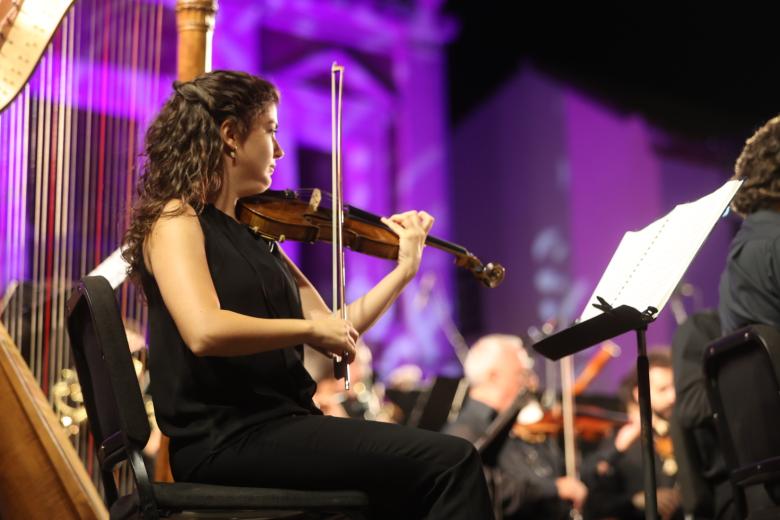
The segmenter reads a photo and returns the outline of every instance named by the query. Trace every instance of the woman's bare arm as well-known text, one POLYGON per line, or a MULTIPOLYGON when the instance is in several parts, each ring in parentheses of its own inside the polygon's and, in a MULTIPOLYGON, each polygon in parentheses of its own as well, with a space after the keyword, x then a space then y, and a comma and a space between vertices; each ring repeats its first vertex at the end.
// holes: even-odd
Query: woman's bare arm
MULTIPOLYGON (((334 352, 354 354, 354 343, 358 335, 347 322, 331 318, 310 320, 257 318, 221 309, 208 267, 205 251, 204 236, 194 209, 187 205, 183 214, 171 217, 164 216, 158 219, 144 245, 144 254, 147 267, 157 282, 164 302, 185 342, 194 354, 200 356, 241 356, 306 343, 334 352)), ((163 213, 180 207, 181 201, 169 201, 163 213)))
MULTIPOLYGON (((385 219, 386 223, 400 236, 400 246, 399 261, 396 267, 363 296, 347 306, 347 318, 361 335, 368 330, 387 310, 398 297, 404 288, 413 278, 418 270, 425 238, 433 223, 433 219, 428 213, 411 211, 385 219)), ((300 291, 304 316, 309 319, 321 318, 330 314, 330 310, 317 290, 298 268, 280 248, 282 254, 292 272, 300 291)))

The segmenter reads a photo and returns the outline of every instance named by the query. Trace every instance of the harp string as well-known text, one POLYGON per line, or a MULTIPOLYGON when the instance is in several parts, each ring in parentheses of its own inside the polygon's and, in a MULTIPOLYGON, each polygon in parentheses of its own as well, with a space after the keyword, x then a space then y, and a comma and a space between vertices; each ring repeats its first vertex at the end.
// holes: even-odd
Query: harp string
MULTIPOLYGON (((65 243, 63 239, 67 237, 67 224, 65 211, 67 207, 66 197, 67 193, 67 174, 64 164, 66 160, 69 129, 65 124, 68 116, 66 93, 68 82, 68 62, 67 49, 71 27, 71 20, 67 16, 62 24, 59 62, 57 100, 57 142, 56 165, 56 186, 53 234, 53 267, 51 275, 52 291, 52 324, 49 333, 52 338, 52 354, 51 359, 50 388, 54 388, 54 384, 60 376, 64 338, 63 321, 64 305, 63 298, 61 293, 64 289, 63 279, 64 275, 65 243)), ((52 400, 54 394, 50 393, 52 400)))
POLYGON ((47 205, 44 218, 42 222, 42 236, 44 236, 45 260, 41 272, 44 291, 43 304, 44 313, 42 330, 43 348, 42 358, 43 362, 42 385, 45 394, 52 400, 50 395, 52 371, 51 363, 52 327, 52 303, 53 295, 52 278, 54 255, 54 224, 56 212, 57 177, 57 141, 59 137, 57 121, 60 113, 57 103, 58 86, 60 79, 56 65, 56 57, 61 41, 61 36, 53 41, 52 51, 49 61, 49 77, 47 101, 46 105, 49 111, 47 120, 48 128, 46 153, 48 153, 47 170, 44 181, 47 189, 46 197, 47 205))
MULTIPOLYGON (((67 110, 68 117, 66 123, 66 127, 69 135, 65 168, 67 179, 67 207, 65 211, 67 222, 67 238, 64 242, 65 254, 65 268, 63 272, 62 285, 70 290, 73 279, 77 273, 73 269, 74 244, 75 210, 77 193, 76 188, 76 175, 73 171, 78 159, 77 150, 79 131, 78 107, 74 98, 75 84, 78 77, 78 71, 76 61, 76 46, 78 42, 75 35, 80 26, 76 11, 71 11, 69 16, 73 29, 70 33, 68 44, 68 61, 67 110)), ((66 320, 65 306, 68 301, 63 301, 62 323, 63 345, 62 352, 61 369, 72 367, 71 351, 67 343, 65 319, 66 320)))

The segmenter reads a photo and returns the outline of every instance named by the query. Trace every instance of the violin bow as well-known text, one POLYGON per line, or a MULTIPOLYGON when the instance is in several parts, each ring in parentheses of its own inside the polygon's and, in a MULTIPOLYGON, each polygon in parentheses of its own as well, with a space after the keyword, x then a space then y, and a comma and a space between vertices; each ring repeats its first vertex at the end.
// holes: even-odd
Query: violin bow
MULTIPOLYGON (((590 382, 601 370, 608 360, 620 354, 620 348, 612 342, 605 342, 597 353, 588 363, 581 375, 585 381, 574 381, 573 355, 561 359, 561 383, 565 465, 567 477, 579 478, 576 462, 576 451, 574 421, 574 414, 575 408, 574 397, 580 394, 590 382)), ((569 517, 573 520, 582 519, 581 513, 571 509, 569 517)))
MULTIPOLYGON (((333 270, 332 279, 332 302, 333 312, 339 312, 341 319, 347 320, 347 309, 345 303, 345 274, 343 240, 343 226, 344 218, 343 211, 342 168, 341 142, 342 138, 342 100, 344 67, 334 62, 331 68, 331 101, 332 123, 332 209, 331 214, 332 236, 332 266, 333 270)), ((334 361, 334 375, 336 379, 345 378, 345 390, 350 390, 350 370, 345 356, 335 356, 334 361)))

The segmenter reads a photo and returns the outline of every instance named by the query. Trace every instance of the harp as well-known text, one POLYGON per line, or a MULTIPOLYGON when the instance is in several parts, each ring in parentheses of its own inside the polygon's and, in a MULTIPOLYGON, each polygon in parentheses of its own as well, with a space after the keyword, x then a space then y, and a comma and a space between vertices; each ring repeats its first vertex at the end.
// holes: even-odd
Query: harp
MULTIPOLYGON (((144 129, 166 95, 172 79, 189 79, 208 68, 210 35, 216 10, 215 0, 178 0, 175 8, 163 0, 0 0, 0 333, 0 412, 5 426, 0 433, 0 518, 108 518, 100 496, 101 482, 71 362, 65 324, 66 302, 73 283, 92 270, 119 247, 131 201, 144 129), (178 41, 178 70, 162 51, 178 41)), ((129 330, 145 330, 145 306, 134 289, 122 285, 116 293, 129 330)), ((118 474, 119 488, 128 491, 129 480, 118 474)))
POLYGON ((0 111, 7 107, 20 91, 29 78, 63 17, 72 4, 74 0, 13 0, 0 5, 0 58, 0 111))

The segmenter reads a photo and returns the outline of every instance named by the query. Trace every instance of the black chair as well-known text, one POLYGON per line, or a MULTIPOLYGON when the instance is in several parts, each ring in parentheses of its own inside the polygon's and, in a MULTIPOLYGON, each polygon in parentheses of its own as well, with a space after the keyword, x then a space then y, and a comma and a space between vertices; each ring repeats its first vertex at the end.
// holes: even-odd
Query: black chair
POLYGON ((139 385, 133 367, 124 328, 112 288, 104 277, 84 277, 75 289, 68 303, 68 329, 74 357, 102 476, 106 501, 113 517, 155 519, 160 517, 201 518, 326 518, 334 517, 364 518, 363 512, 368 506, 367 495, 357 491, 318 491, 218 486, 193 483, 154 483, 150 481, 141 453, 150 436, 150 428, 139 385), (135 479, 136 493, 119 498, 113 474, 114 468, 126 459, 135 479))
POLYGON ((712 409, 721 448, 727 465, 737 507, 741 516, 751 520, 780 518, 780 429, 780 331, 768 326, 754 325, 742 329, 711 344, 704 353, 704 370, 707 381, 708 396, 712 409))

